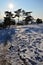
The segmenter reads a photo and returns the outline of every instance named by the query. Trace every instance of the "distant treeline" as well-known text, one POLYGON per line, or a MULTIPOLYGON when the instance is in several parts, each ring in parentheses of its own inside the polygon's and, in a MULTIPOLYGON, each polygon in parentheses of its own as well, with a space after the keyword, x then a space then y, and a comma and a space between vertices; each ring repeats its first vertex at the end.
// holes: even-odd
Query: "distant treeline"
POLYGON ((36 24, 39 24, 43 22, 42 19, 38 18, 36 20, 36 22, 35 22, 34 21, 33 15, 32 17, 31 14, 33 12, 29 11, 31 12, 26 12, 25 10, 19 9, 16 11, 14 11, 14 15, 12 12, 6 11, 5 12, 4 22, 0 23, 0 28, 6 28, 8 25, 10 28, 10 25, 24 25, 33 24, 36 23, 34 24, 38 23, 36 24), (18 22, 16 24, 15 18, 18 17, 18 22), (19 21, 19 18, 22 17, 22 21, 19 21))

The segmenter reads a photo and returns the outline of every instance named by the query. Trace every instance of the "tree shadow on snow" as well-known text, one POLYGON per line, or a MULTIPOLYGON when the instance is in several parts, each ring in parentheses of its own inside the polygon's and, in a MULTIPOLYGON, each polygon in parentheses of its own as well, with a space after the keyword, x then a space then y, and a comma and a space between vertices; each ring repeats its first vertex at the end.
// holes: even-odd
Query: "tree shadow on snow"
POLYGON ((15 29, 13 28, 9 29, 11 28, 0 30, 0 43, 4 43, 6 41, 12 42, 13 41, 12 36, 13 35, 15 35, 15 29))

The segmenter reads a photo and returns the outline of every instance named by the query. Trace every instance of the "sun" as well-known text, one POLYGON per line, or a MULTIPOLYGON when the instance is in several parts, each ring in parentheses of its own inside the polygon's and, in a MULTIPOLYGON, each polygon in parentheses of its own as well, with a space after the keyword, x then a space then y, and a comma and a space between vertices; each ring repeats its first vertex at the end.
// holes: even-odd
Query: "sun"
POLYGON ((9 3, 8 7, 11 11, 14 7, 14 4, 13 3, 9 3))

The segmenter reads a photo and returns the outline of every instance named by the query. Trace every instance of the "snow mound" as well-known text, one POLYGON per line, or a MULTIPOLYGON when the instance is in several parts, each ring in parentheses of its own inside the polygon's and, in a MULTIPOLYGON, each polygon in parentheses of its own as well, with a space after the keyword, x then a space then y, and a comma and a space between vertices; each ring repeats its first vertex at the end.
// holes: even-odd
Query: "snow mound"
POLYGON ((2 61, 2 59, 3 59, 3 60, 6 59, 7 60, 7 62, 10 62, 11 63, 11 65, 43 65, 43 24, 42 25, 28 25, 28 26, 17 26, 15 27, 15 26, 12 26, 10 28, 2 29, 2 30, 0 30, 0 61, 2 61), (1 58, 2 57, 2 59, 1 58), (3 58, 5 58, 3 59, 3 58))

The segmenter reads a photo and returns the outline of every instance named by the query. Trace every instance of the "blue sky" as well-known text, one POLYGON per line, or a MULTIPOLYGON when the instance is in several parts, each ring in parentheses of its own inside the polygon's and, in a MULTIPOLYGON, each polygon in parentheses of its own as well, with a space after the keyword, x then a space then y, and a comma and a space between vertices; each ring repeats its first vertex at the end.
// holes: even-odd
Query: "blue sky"
POLYGON ((32 15, 34 18, 38 18, 38 17, 42 19, 43 19, 43 0, 0 0, 0 15, 1 13, 0 17, 4 16, 2 14, 2 12, 6 11, 4 10, 9 10, 8 5, 8 4, 12 3, 14 6, 14 7, 13 11, 19 9, 17 8, 21 8, 27 11, 32 11, 33 12, 32 15))

